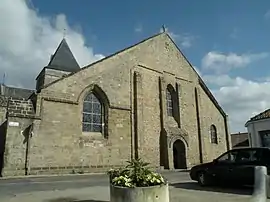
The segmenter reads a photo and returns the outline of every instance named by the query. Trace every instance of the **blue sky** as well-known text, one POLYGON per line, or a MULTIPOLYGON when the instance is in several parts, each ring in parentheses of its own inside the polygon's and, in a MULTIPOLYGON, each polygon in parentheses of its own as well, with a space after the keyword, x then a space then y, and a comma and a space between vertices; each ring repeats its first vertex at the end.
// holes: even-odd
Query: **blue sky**
MULTIPOLYGON (((82 29, 87 42, 93 47, 95 51, 106 55, 114 52, 157 32, 163 23, 175 34, 187 34, 195 38, 192 48, 183 50, 193 64, 199 67, 203 56, 208 52, 213 50, 225 52, 264 52, 269 50, 270 44, 269 36, 270 34, 270 21, 267 21, 264 16, 270 7, 270 1, 266 0, 257 1, 235 0, 222 1, 208 0, 203 1, 193 0, 185 0, 159 1, 154 0, 142 1, 126 1, 122 0, 114 1, 105 0, 95 1, 84 1, 83 3, 73 0, 66 0, 64 5, 62 1, 46 0, 32 0, 33 4, 39 11, 40 15, 54 16, 60 13, 64 13, 72 26, 79 25, 82 29), (138 26, 142 26, 142 32, 138 33, 134 32, 134 28, 138 26)), ((251 77, 248 73, 246 76, 251 77)))
POLYGON ((85 65, 124 48, 152 35, 158 33, 164 23, 169 33, 190 61, 194 65, 230 118, 231 132, 245 131, 244 124, 250 117, 270 107, 270 54, 270 0, 255 1, 237 0, 218 1, 214 0, 185 0, 159 1, 155 0, 141 1, 126 1, 122 0, 114 1, 67 0, 63 1, 47 0, 0 0, 0 7, 0 60, 1 64, 0 74, 7 73, 6 83, 10 85, 30 88, 34 86, 35 77, 46 64, 63 36, 63 28, 67 29, 67 40, 80 65, 85 65), (24 67, 25 74, 20 74, 20 69, 24 67))

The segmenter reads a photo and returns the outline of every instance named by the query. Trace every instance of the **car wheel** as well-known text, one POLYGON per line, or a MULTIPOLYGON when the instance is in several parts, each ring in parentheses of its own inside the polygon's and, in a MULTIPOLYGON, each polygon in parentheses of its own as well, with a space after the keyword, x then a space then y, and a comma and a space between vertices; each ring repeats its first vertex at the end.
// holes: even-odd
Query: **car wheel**
POLYGON ((199 185, 203 186, 207 186, 209 184, 209 180, 205 172, 199 172, 197 175, 197 177, 199 185))

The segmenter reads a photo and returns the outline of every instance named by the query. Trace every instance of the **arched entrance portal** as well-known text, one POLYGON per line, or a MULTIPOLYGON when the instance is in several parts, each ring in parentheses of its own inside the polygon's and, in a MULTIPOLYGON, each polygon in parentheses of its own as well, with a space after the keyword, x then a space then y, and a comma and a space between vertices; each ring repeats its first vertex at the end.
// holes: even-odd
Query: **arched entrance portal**
POLYGON ((177 169, 185 169, 187 168, 186 161, 186 151, 185 144, 180 140, 176 140, 173 144, 173 154, 174 168, 177 169))

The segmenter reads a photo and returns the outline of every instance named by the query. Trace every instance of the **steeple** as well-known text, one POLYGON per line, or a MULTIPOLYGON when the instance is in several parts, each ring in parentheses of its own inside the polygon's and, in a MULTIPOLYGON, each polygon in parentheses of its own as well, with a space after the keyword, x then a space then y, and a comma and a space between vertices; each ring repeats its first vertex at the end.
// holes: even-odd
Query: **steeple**
POLYGON ((70 72, 75 72, 79 70, 80 68, 68 45, 64 37, 63 39, 59 45, 55 52, 52 56, 48 65, 47 68, 63 71, 70 72))
POLYGON ((45 67, 42 70, 39 74, 36 79, 36 90, 39 90, 50 83, 67 75, 71 73, 76 72, 80 70, 80 66, 78 64, 69 47, 64 37, 63 39, 56 50, 54 54, 51 56, 49 64, 45 67))

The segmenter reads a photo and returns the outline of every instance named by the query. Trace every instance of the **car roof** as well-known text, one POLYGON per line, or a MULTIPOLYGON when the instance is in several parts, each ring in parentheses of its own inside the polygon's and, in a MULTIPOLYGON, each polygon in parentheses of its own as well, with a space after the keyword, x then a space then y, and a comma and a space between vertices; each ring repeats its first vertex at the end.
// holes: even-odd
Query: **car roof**
POLYGON ((266 147, 240 147, 242 148, 237 148, 229 150, 230 151, 235 151, 248 150, 252 149, 253 150, 269 150, 270 152, 270 148, 266 147))

